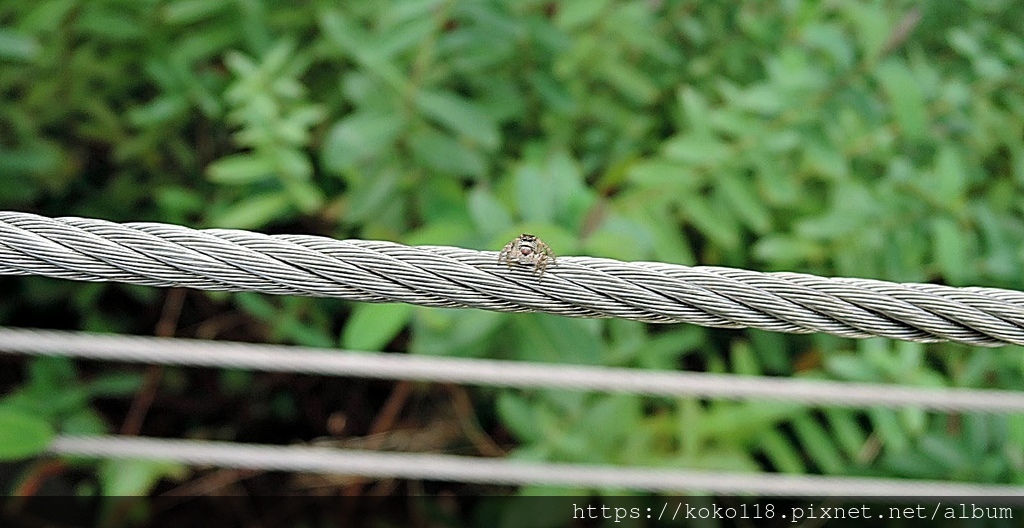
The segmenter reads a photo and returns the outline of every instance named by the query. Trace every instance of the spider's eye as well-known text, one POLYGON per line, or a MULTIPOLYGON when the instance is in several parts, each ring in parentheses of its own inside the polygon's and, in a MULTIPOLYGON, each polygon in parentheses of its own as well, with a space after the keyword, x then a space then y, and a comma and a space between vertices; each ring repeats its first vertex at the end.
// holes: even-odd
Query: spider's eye
POLYGON ((519 251, 524 255, 530 255, 533 251, 534 250, 530 247, 526 246, 522 246, 519 251))

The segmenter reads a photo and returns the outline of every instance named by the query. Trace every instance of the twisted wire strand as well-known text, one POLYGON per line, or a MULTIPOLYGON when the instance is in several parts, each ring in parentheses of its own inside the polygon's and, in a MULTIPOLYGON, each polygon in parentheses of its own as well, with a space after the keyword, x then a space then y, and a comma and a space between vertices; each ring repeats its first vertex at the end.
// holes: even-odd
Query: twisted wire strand
POLYGON ((221 442, 113 436, 58 436, 49 450, 55 455, 125 459, 146 459, 222 467, 348 475, 378 478, 396 478, 506 485, 544 484, 591 489, 629 489, 666 492, 692 491, 709 494, 818 497, 831 496, 891 497, 928 496, 988 497, 1007 497, 1018 502, 1024 493, 1024 487, 1017 486, 851 477, 720 472, 677 468, 665 469, 519 461, 435 454, 390 453, 319 447, 258 445, 221 442))
POLYGON ((84 281, 114 281, 152 286, 332 297, 368 302, 401 302, 434 307, 468 307, 505 312, 544 312, 573 317, 618 318, 657 323, 688 323, 721 328, 755 328, 786 333, 825 333, 854 338, 877 336, 920 342, 950 341, 981 346, 1024 344, 1024 293, 988 288, 958 288, 927 284, 901 284, 858 278, 827 278, 795 273, 764 273, 720 267, 693 267, 651 262, 627 262, 591 257, 561 257, 540 278, 527 266, 499 264, 496 252, 437 246, 408 246, 384 241, 340 240, 304 235, 270 235, 227 229, 198 230, 158 223, 117 223, 85 218, 50 218, 25 213, 0 211, 0 274, 45 276, 84 281))
POLYGON ((678 397, 693 397, 788 402, 819 406, 862 407, 914 407, 950 412, 1024 413, 1024 392, 996 390, 915 387, 894 385, 688 372, 675 372, 577 365, 534 364, 514 361, 367 353, 305 347, 100 334, 0 327, 0 352, 76 357, 98 360, 245 369, 396 380, 408 380, 521 388, 554 388, 678 397))

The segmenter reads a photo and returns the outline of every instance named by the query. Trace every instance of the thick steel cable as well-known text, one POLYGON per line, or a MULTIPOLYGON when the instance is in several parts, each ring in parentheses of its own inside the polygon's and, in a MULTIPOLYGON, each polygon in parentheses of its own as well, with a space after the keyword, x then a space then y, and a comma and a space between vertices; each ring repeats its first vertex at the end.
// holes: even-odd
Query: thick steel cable
POLYGON ((1024 344, 1024 293, 988 288, 957 288, 926 284, 901 284, 857 278, 826 278, 794 273, 764 273, 719 267, 692 267, 650 262, 627 262, 591 257, 559 257, 541 278, 526 266, 498 264, 496 252, 437 246, 408 246, 384 241, 340 240, 304 235, 270 235, 226 229, 197 230, 159 223, 119 223, 72 217, 54 219, 26 213, 0 211, 0 275, 44 275, 83 281, 115 281, 153 286, 332 297, 371 302, 400 302, 439 307, 467 307, 506 312, 545 312, 574 317, 614 317, 657 323, 684 322, 720 328, 751 327, 780 332, 801 333, 823 332, 853 338, 876 336, 923 342, 950 341, 983 346, 1024 344))
POLYGON ((64 356, 101 360, 287 372, 397 380, 409 380, 523 388, 553 388, 630 393, 662 396, 765 400, 848 407, 886 406, 891 407, 916 407, 945 411, 1024 412, 1024 393, 1011 391, 913 387, 892 385, 686 372, 673 372, 591 366, 540 364, 510 361, 353 352, 305 347, 98 334, 74 332, 20 329, 0 327, 0 352, 64 356))
POLYGON ((433 454, 390 453, 318 447, 257 445, 220 442, 110 436, 84 437, 60 436, 51 445, 50 452, 56 455, 124 459, 148 459, 220 467, 348 475, 378 478, 395 478, 505 485, 543 484, 591 489, 609 488, 667 492, 693 491, 711 494, 770 496, 863 496, 876 497, 925 496, 1022 497, 1024 487, 1018 486, 852 477, 839 477, 720 472, 675 468, 670 469, 533 462, 433 454))

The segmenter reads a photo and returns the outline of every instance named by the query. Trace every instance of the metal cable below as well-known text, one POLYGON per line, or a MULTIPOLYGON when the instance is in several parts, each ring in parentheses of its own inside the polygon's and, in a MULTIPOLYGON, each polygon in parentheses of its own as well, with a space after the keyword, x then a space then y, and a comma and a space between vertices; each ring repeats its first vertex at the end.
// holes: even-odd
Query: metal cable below
POLYGON ((860 496, 883 497, 929 496, 1024 497, 1024 487, 1016 486, 870 478, 721 472, 676 468, 671 469, 534 462, 434 454, 393 453, 301 446, 279 446, 115 436, 78 437, 61 435, 52 444, 50 451, 54 455, 116 459, 142 459, 177 462, 192 465, 359 476, 377 478, 393 478, 503 485, 549 485, 588 489, 628 489, 661 492, 696 492, 710 494, 772 496, 860 496))
POLYGON ((867 406, 914 407, 953 412, 971 411, 1012 413, 1024 411, 1024 392, 954 388, 933 388, 804 379, 633 369, 595 366, 545 364, 512 361, 358 352, 291 346, 100 334, 0 327, 0 352, 77 357, 97 360, 244 369, 383 379, 457 383, 516 388, 554 388, 643 394, 649 395, 793 402, 818 406, 863 407, 867 406))
POLYGON ((854 338, 877 336, 921 342, 950 341, 982 346, 1024 344, 1024 293, 1001 289, 890 282, 855 278, 827 278, 795 273, 766 273, 719 267, 693 267, 653 262, 627 262, 593 257, 560 257, 539 277, 530 266, 500 264, 496 252, 441 246, 408 246, 384 241, 335 239, 302 235, 271 235, 228 229, 196 230, 180 226, 155 223, 118 223, 86 218, 51 218, 25 213, 0 211, 0 275, 39 275, 73 280, 122 282, 150 286, 332 297, 369 302, 399 302, 438 307, 466 307, 505 312, 545 312, 569 317, 618 318, 657 323, 688 323, 721 328, 752 328, 791 333, 825 333, 854 338))

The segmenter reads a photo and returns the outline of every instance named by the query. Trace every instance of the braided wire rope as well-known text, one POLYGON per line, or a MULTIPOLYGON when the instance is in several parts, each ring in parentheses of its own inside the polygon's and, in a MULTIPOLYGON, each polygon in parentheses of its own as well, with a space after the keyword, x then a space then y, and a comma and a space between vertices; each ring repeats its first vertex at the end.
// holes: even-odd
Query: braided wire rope
POLYGON ((97 360, 244 369, 395 380, 408 380, 520 388, 552 388, 629 393, 660 396, 715 398, 789 402, 820 406, 827 405, 856 408, 869 406, 912 407, 950 412, 1024 412, 1024 392, 1013 391, 923 387, 693 372, 671 372, 596 366, 537 364, 515 361, 367 353, 305 347, 116 335, 0 327, 0 352, 73 357, 97 360))
POLYGON ((341 240, 305 235, 270 235, 227 229, 198 230, 161 223, 118 223, 77 217, 49 218, 27 213, 0 211, 0 275, 40 275, 81 281, 114 281, 151 286, 333 297, 366 302, 399 302, 438 307, 466 307, 505 312, 544 312, 573 317, 620 318, 656 323, 689 323, 718 328, 756 328, 784 333, 825 333, 854 338, 877 336, 920 342, 950 341, 981 346, 1024 344, 1024 292, 978 287, 956 288, 940 285, 890 282, 853 278, 827 278, 788 272, 766 273, 719 267, 694 267, 652 262, 626 262, 594 257, 561 257, 540 278, 527 266, 499 264, 496 252, 440 246, 408 246, 385 241, 341 240))
POLYGON ((58 436, 50 447, 50 453, 67 456, 158 460, 221 467, 349 475, 379 478, 399 478, 507 485, 545 484, 589 489, 604 488, 669 492, 690 491, 711 494, 750 494, 758 496, 834 496, 905 497, 910 496, 1009 497, 1019 499, 1024 493, 1024 487, 1019 486, 853 477, 718 472, 678 468, 667 469, 536 462, 436 454, 390 453, 320 447, 258 445, 221 442, 113 436, 58 436))

